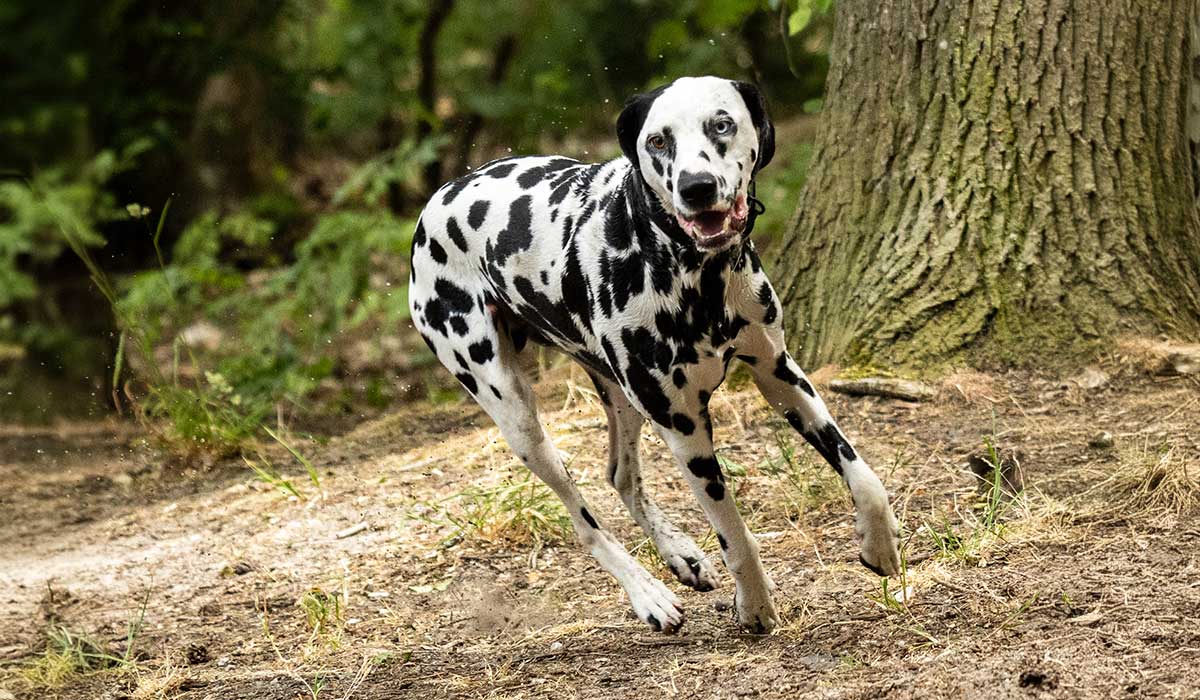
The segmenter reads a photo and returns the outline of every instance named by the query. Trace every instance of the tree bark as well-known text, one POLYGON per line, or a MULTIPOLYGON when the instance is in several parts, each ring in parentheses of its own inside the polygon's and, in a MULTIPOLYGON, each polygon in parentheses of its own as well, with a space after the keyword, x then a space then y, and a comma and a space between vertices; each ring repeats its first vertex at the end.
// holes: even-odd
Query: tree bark
POLYGON ((1200 224, 1193 198, 1187 122, 1191 61, 1192 0, 885 0, 840 0, 826 98, 811 171, 786 237, 769 260, 800 357, 808 365, 834 360, 909 365, 964 358, 1013 363, 1092 352, 1117 332, 1156 330, 1194 339, 1200 326, 1200 224))
MULTIPOLYGON (((428 137, 434 132, 433 123, 436 118, 436 96, 437 64, 436 41, 442 27, 455 5, 455 0, 435 0, 432 4, 418 39, 418 63, 419 69, 417 91, 418 102, 425 112, 418 121, 417 132, 418 141, 428 137)), ((439 157, 431 161, 424 169, 425 188, 431 193, 441 185, 441 162, 439 157)))

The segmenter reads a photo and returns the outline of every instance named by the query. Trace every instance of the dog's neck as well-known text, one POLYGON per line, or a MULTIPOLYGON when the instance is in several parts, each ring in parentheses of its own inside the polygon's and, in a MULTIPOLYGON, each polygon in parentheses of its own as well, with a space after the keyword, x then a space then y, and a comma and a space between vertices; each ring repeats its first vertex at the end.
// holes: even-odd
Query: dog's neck
POLYGON ((716 251, 706 251, 697 247, 689 235, 679 226, 674 215, 667 211, 659 198, 651 189, 637 169, 628 159, 621 158, 627 170, 622 185, 629 204, 626 223, 634 233, 643 250, 654 249, 663 249, 672 253, 669 257, 678 265, 690 271, 716 264, 738 270, 744 268, 748 255, 752 254, 748 230, 735 245, 716 251))

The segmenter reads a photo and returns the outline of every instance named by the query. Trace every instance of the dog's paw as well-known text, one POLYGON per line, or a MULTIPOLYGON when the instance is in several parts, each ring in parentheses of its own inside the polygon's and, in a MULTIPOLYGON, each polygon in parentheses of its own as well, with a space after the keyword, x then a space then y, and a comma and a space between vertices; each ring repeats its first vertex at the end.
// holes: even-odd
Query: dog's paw
POLYGON ((704 592, 714 590, 720 582, 716 568, 701 550, 693 543, 689 541, 686 545, 677 547, 675 551, 671 552, 661 551, 663 559, 679 581, 683 584, 697 591, 704 592))
POLYGON ((766 588, 752 593, 742 590, 736 590, 734 604, 739 626, 751 634, 762 635, 769 634, 779 625, 779 618, 774 605, 772 597, 766 588))
POLYGON ((678 631, 684 622, 683 608, 678 598, 660 581, 643 571, 626 587, 634 611, 638 618, 649 625, 652 629, 670 634, 678 631))
POLYGON ((877 508, 874 513, 868 512, 861 513, 856 528, 861 539, 860 562, 868 569, 880 576, 892 576, 901 574, 902 567, 899 549, 899 534, 897 521, 889 506, 885 502, 881 510, 877 508))

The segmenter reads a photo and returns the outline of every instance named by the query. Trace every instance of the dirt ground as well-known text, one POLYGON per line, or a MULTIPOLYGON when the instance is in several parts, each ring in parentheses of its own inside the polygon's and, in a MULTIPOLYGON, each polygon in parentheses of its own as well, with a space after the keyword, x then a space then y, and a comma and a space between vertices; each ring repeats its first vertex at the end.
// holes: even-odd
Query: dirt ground
MULTIPOLYGON (((493 426, 470 404, 404 409, 335 437, 295 442, 319 470, 319 486, 278 446, 263 453, 295 487, 297 498, 261 480, 239 459, 194 469, 163 462, 130 425, 115 422, 42 428, 0 427, 0 698, 595 698, 785 698, 1200 698, 1200 528, 1195 480, 1200 474, 1200 383, 1193 377, 1155 378, 1115 362, 1075 378, 961 372, 942 381, 937 399, 922 404, 824 394, 852 441, 886 481, 907 534, 908 575, 884 588, 858 562, 849 499, 811 458, 812 452, 750 389, 724 390, 712 401, 722 458, 734 474, 737 500, 760 540, 784 625, 768 638, 740 634, 727 609, 733 584, 700 594, 674 583, 604 482, 605 420, 580 373, 559 367, 539 387, 545 419, 599 517, 676 590, 686 605, 687 623, 677 636, 655 634, 631 616, 621 590, 572 541, 543 530, 497 526, 503 511, 484 516, 475 531, 460 525, 479 495, 525 477, 493 426), (65 677, 58 689, 32 686, 52 629, 72 629, 121 655, 130 623, 143 620, 126 668, 65 677), (967 459, 984 452, 986 440, 1018 456, 1027 488, 990 524, 967 459), (335 609, 316 631, 299 602, 313 591, 335 609)), ((715 556, 716 545, 662 445, 648 429, 643 440, 647 483, 666 510, 715 556)))

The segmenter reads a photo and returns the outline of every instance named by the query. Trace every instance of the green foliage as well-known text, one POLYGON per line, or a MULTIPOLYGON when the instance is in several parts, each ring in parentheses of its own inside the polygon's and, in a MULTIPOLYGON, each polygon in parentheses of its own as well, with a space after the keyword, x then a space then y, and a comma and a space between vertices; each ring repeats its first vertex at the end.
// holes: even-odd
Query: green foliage
POLYGON ((571 521, 562 504, 544 484, 525 473, 521 479, 508 479, 494 486, 472 486, 434 508, 437 523, 449 526, 450 533, 443 541, 447 546, 472 537, 487 542, 531 542, 560 541, 568 537, 572 528, 571 521))
MULTIPOLYGON (((820 46, 810 41, 831 0, 684 0, 453 2, 426 54, 420 46, 435 4, 419 0, 283 0, 271 3, 164 4, 133 0, 69 3, 52 13, 20 0, 0 8, 0 60, 16 68, 0 73, 0 168, 0 391, 24 382, 39 404, 47 394, 28 369, 46 366, 104 399, 128 390, 143 418, 162 427, 166 442, 219 453, 239 450, 270 414, 303 404, 323 384, 344 374, 345 346, 406 320, 407 246, 417 208, 427 195, 431 165, 447 177, 498 155, 554 150, 596 161, 616 154, 611 124, 626 95, 684 74, 720 74, 764 82, 778 118, 819 96, 824 67, 820 46), (811 27, 791 39, 780 22, 809 8, 811 27), (112 313, 80 313, 95 306, 86 279, 90 276, 112 305, 112 313), (417 94, 422 72, 434 75, 434 95, 417 94), (174 203, 168 227, 152 227, 163 216, 167 199, 174 203)), ((807 167, 805 147, 781 142, 776 162, 761 179, 759 194, 772 210, 758 232, 768 239, 781 230, 807 167)), ((366 378, 372 406, 388 400, 378 378, 366 378)), ((413 347, 411 358, 428 358, 423 348, 413 347)))
MULTIPOLYGON (((184 383, 179 390, 167 389, 148 407, 151 415, 171 415, 178 438, 198 444, 236 446, 255 433, 262 419, 281 402, 298 403, 336 369, 335 339, 366 324, 395 324, 407 317, 407 298, 403 286, 371 285, 371 274, 405 258, 413 226, 382 211, 341 211, 322 216, 295 248, 295 259, 286 265, 270 249, 277 230, 271 223, 244 213, 223 217, 206 213, 188 226, 175 245, 170 261, 161 269, 136 274, 127 281, 117 303, 120 316, 144 329, 150 347, 169 342, 177 349, 189 342, 189 329, 211 329, 213 347, 196 347, 184 351, 194 373, 201 366, 212 368, 201 382, 184 383), (238 261, 252 259, 261 267, 253 277, 239 269, 238 261)), ((395 268, 388 277, 404 279, 402 268, 395 268)), ((172 379, 177 380, 179 366, 172 366, 172 379)))

